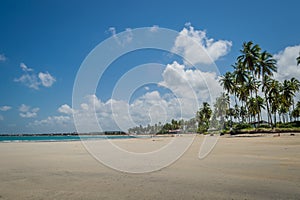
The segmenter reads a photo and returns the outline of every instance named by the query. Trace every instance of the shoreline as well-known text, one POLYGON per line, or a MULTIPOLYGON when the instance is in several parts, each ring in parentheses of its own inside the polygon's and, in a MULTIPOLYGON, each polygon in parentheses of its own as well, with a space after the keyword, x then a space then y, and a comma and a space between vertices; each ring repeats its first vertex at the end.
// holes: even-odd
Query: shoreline
MULTIPOLYGON (((123 140, 140 139, 151 140, 155 141, 157 139, 169 138, 178 137, 197 137, 210 136, 209 134, 205 135, 201 134, 192 133, 190 134, 170 134, 164 135, 166 134, 160 135, 134 135, 136 136, 128 135, 75 135, 79 137, 80 138, 72 139, 65 139, 59 140, 59 139, 37 140, 0 140, 0 144, 1 143, 44 143, 49 142, 53 143, 58 142, 76 142, 87 141, 91 140, 92 141, 101 140, 105 140, 107 139, 116 141, 117 140, 123 140), (79 136, 103 136, 103 139, 102 137, 96 138, 82 138, 79 136), (106 137, 112 137, 110 138, 104 138, 106 137), (124 138, 121 137, 124 136, 124 138)), ((260 132, 256 133, 252 133, 233 134, 227 134, 221 135, 218 137, 223 138, 239 138, 270 137, 300 137, 300 133, 298 132, 288 132, 280 133, 280 135, 277 134, 279 133, 269 133, 260 132)), ((53 136, 51 135, 33 135, 31 136, 23 135, 21 136, 11 136, 14 137, 47 137, 51 138, 53 136)), ((11 137, 9 136, 2 136, 0 135, 0 139, 2 138, 1 137, 11 137)), ((68 135, 56 135, 59 136, 70 136, 68 135)))

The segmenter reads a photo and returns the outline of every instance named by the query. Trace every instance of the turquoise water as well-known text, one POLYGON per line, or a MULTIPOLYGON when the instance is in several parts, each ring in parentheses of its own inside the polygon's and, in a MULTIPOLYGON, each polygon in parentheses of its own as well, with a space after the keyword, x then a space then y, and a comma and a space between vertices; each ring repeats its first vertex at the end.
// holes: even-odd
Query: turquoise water
POLYGON ((122 139, 135 138, 134 136, 122 135, 117 135, 113 136, 109 135, 90 135, 78 136, 74 135, 66 136, 65 135, 59 136, 52 136, 47 135, 43 136, 0 136, 0 142, 42 142, 51 141, 55 142, 62 141, 74 141, 87 140, 115 139, 122 139))

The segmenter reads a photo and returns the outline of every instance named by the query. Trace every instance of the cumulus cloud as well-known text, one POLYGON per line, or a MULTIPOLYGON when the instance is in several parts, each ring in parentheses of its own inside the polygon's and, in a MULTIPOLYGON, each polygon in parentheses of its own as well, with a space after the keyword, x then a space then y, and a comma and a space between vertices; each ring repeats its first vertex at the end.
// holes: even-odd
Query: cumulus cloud
POLYGON ((6 56, 4 54, 0 54, 0 62, 3 62, 7 60, 6 56))
POLYGON ((141 96, 139 96, 130 103, 122 100, 110 99, 104 102, 94 94, 86 96, 85 100, 75 109, 67 104, 63 104, 58 108, 58 112, 68 115, 60 115, 66 117, 52 116, 42 120, 37 120, 30 125, 36 125, 40 126, 58 123, 59 127, 74 127, 74 120, 79 132, 88 132, 99 131, 98 123, 102 130, 121 130, 125 131, 129 128, 134 126, 168 122, 172 119, 189 119, 195 116, 196 111, 199 109, 199 105, 204 101, 211 103, 215 100, 215 97, 219 95, 222 89, 218 82, 218 76, 212 72, 202 72, 197 69, 192 69, 176 62, 167 65, 162 74, 162 81, 158 83, 160 87, 169 88, 168 92, 159 91, 146 88, 141 96), (71 114, 75 115, 75 119, 71 114))
POLYGON ((1 106, 0 109, 0 111, 7 111, 11 109, 13 107, 9 106, 1 106))
POLYGON ((172 90, 178 97, 185 98, 194 98, 196 94, 197 99, 201 102, 206 101, 211 101, 208 99, 214 99, 214 97, 218 96, 222 90, 222 88, 218 81, 218 76, 213 72, 203 72, 197 69, 189 69, 175 61, 171 64, 168 64, 162 75, 163 76, 163 80, 160 84, 172 90))
POLYGON ((287 47, 282 51, 274 55, 274 57, 277 61, 277 73, 274 74, 275 78, 281 81, 294 77, 300 80, 300 66, 297 66, 297 62, 296 59, 299 55, 300 49, 300 45, 296 45, 298 46, 291 46, 287 47))
POLYGON ((37 74, 33 72, 35 71, 31 68, 27 67, 24 63, 20 63, 20 67, 24 73, 21 77, 17 78, 14 79, 15 82, 19 82, 30 88, 37 90, 38 90, 40 86, 49 87, 51 87, 54 83, 57 80, 48 72, 42 73, 44 72, 40 72, 37 74))
POLYGON ((211 64, 215 61, 229 52, 232 45, 232 41, 222 40, 215 40, 212 38, 208 38, 205 31, 199 30, 195 30, 191 23, 185 23, 186 27, 181 31, 176 39, 173 49, 174 52, 178 53, 182 53, 187 60, 193 65, 202 64, 211 64))
POLYGON ((56 80, 54 77, 47 72, 45 73, 40 72, 38 75, 39 79, 41 80, 41 84, 45 87, 51 87, 56 80))
POLYGON ((66 104, 61 105, 58 109, 58 112, 66 114, 73 114, 74 110, 68 105, 66 104))
POLYGON ((23 118, 31 118, 36 117, 38 112, 41 109, 37 108, 31 108, 30 106, 23 104, 19 107, 20 114, 19 112, 19 115, 23 118))

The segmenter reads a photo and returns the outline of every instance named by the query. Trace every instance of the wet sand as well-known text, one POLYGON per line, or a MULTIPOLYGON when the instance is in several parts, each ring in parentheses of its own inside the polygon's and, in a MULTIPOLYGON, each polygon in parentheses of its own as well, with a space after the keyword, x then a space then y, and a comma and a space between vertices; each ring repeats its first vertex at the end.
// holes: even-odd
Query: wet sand
MULTIPOLYGON (((197 136, 193 144, 183 156, 173 164, 161 170, 155 172, 142 174, 131 174, 119 172, 111 169, 98 162, 88 153, 80 142, 0 143, 0 199, 104 199, 300 199, 300 135, 292 136, 285 134, 280 137, 274 137, 270 135, 262 137, 237 137, 231 138, 222 136, 213 150, 205 159, 199 161, 198 152, 204 136, 197 136)), ((166 144, 171 138, 159 138, 155 139, 128 139, 115 141, 120 147, 139 152, 146 152, 166 144)))

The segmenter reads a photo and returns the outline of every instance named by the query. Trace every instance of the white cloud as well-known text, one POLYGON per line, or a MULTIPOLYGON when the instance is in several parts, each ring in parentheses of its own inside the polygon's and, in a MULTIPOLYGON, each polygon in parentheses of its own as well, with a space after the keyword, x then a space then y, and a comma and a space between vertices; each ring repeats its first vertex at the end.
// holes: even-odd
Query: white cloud
POLYGON ((19 115, 23 118, 32 118, 37 116, 37 112, 41 109, 37 108, 32 108, 31 110, 31 107, 27 105, 23 104, 19 107, 20 114, 19 112, 19 115))
POLYGON ((30 72, 34 70, 32 68, 28 68, 24 63, 20 63, 20 68, 25 72, 30 72))
POLYGON ((7 60, 6 56, 4 54, 0 54, 0 63, 2 61, 3 62, 7 60))
POLYGON ((19 108, 20 113, 21 112, 25 112, 29 111, 30 108, 31 107, 24 104, 22 104, 19 108))
POLYGON ((71 121, 69 116, 51 116, 47 118, 42 120, 36 120, 28 125, 33 126, 51 125, 55 125, 53 126, 60 125, 65 125, 70 123, 71 121))
POLYGON ((0 111, 7 111, 11 109, 13 107, 9 106, 1 106, 0 109, 0 111))
POLYGON ((296 59, 299 55, 300 49, 300 45, 296 45, 298 46, 291 46, 287 47, 282 51, 277 54, 274 55, 274 57, 277 61, 277 73, 274 74, 275 78, 281 81, 294 77, 300 80, 300 66, 297 66, 297 62, 296 59))
POLYGON ((196 112, 203 101, 207 101, 211 104, 220 93, 222 89, 218 82, 218 76, 214 73, 206 72, 202 72, 198 70, 186 69, 185 66, 175 62, 169 65, 168 64, 162 75, 163 81, 159 84, 171 90, 173 94, 166 93, 166 94, 155 91, 148 91, 143 95, 137 98, 130 103, 120 100, 111 99, 105 102, 98 99, 96 95, 90 95, 86 98, 86 102, 83 102, 76 112, 75 116, 78 118, 77 125, 81 130, 86 130, 86 132, 94 131, 98 129, 97 123, 99 123, 103 130, 126 130, 130 127, 141 125, 153 124, 160 122, 164 123, 174 118, 177 119, 181 118, 188 119, 194 117, 196 112), (97 122, 91 120, 96 114, 97 122))
POLYGON ((45 125, 49 126, 58 122, 58 127, 74 129, 74 121, 72 113, 74 113, 77 120, 76 123, 79 132, 88 132, 99 131, 98 126, 98 122, 102 130, 126 130, 131 127, 142 125, 152 124, 160 122, 164 123, 174 118, 178 119, 182 118, 187 119, 194 117, 196 112, 203 101, 207 101, 212 104, 212 103, 222 90, 218 82, 218 77, 215 73, 207 72, 202 72, 196 69, 191 69, 175 62, 168 64, 162 74, 162 80, 159 84, 171 90, 173 94, 156 91, 145 90, 145 93, 135 99, 130 103, 122 100, 110 99, 105 102, 100 100, 95 94, 87 96, 83 102, 75 110, 65 103, 58 108, 58 112, 68 114, 67 116, 52 116, 42 120, 37 120, 30 125, 36 125, 41 126, 45 125))
POLYGON ((132 41, 133 37, 132 29, 128 28, 126 28, 124 33, 123 33, 121 38, 117 35, 116 30, 116 28, 115 27, 111 27, 107 30, 111 33, 112 36, 115 40, 120 46, 125 46, 125 45, 130 43, 132 41))
POLYGON ((46 73, 40 72, 37 74, 33 72, 35 71, 31 68, 28 68, 23 62, 22 64, 21 62, 20 67, 24 73, 21 77, 17 78, 14 79, 15 82, 19 82, 30 88, 37 90, 39 89, 39 86, 50 87, 51 87, 56 80, 52 75, 47 72, 46 73))
POLYGON ((41 80, 41 84, 46 87, 51 87, 56 80, 56 79, 47 72, 45 73, 40 72, 38 75, 39 79, 41 80))
POLYGON ((219 95, 222 89, 218 81, 218 76, 213 72, 203 72, 197 69, 186 69, 184 65, 180 65, 176 61, 171 64, 168 64, 166 68, 163 73, 163 80, 160 84, 172 90, 178 96, 182 98, 191 98, 196 94, 198 101, 208 101, 212 98, 219 95))
POLYGON ((232 41, 223 40, 219 40, 215 41, 215 40, 206 36, 206 31, 196 30, 194 28, 190 23, 186 23, 186 27, 181 31, 176 39, 173 49, 176 53, 182 53, 185 59, 187 59, 192 65, 201 64, 211 64, 215 61, 229 52, 232 45, 232 41))
POLYGON ((159 26, 157 25, 153 25, 150 29, 151 32, 157 32, 159 28, 159 26))
POLYGON ((15 78, 14 80, 15 82, 19 82, 30 88, 37 90, 39 89, 39 87, 40 83, 35 74, 24 74, 19 78, 15 78))
POLYGON ((58 108, 58 112, 66 114, 73 114, 74 111, 69 105, 65 104, 63 105, 58 108))

